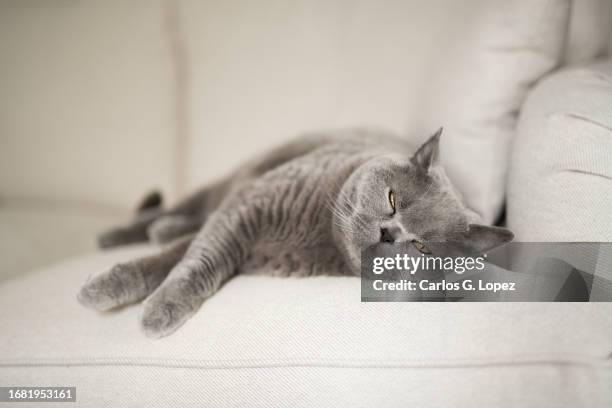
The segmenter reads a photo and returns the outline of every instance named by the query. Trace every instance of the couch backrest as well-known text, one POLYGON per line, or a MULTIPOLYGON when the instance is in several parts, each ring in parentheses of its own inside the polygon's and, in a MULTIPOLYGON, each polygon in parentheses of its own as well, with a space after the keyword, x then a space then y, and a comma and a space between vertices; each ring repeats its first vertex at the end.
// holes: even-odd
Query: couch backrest
POLYGON ((175 82, 173 59, 168 46, 168 32, 161 1, 58 1, 35 0, 23 2, 0 2, 0 198, 25 198, 80 201, 111 206, 132 206, 147 189, 156 186, 172 190, 176 175, 175 82))
MULTIPOLYGON (((308 129, 362 125, 380 125, 421 139, 441 123, 434 107, 425 109, 422 103, 432 80, 458 33, 469 27, 471 14, 487 0, 333 1, 189 1, 39 1, 0 3, 0 197, 27 197, 92 202, 123 207, 132 205, 147 189, 157 186, 174 196, 224 174, 242 159, 308 129)), ((574 7, 566 60, 573 63, 599 55, 610 43, 611 4, 604 0, 579 0, 574 7)))
POLYGON ((448 129, 443 141, 443 158, 451 176, 472 207, 491 223, 500 212, 504 193, 505 164, 517 110, 530 85, 561 61, 563 38, 570 30, 579 40, 568 42, 567 59, 573 63, 602 53, 604 33, 604 20, 593 10, 607 5, 599 1, 578 1, 574 8, 577 21, 567 24, 567 1, 532 2, 528 0, 498 1, 491 0, 375 1, 259 1, 254 8, 249 0, 229 0, 222 2, 179 1, 183 37, 190 54, 190 140, 187 159, 188 186, 194 187, 223 174, 244 158, 305 130, 361 125, 372 125, 391 129, 420 142, 443 124, 448 129))

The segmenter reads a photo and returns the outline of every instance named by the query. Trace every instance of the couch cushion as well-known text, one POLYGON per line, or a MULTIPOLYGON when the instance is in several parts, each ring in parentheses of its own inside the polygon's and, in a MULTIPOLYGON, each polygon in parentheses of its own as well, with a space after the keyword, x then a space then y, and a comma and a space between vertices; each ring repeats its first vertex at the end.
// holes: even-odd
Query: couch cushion
POLYGON ((122 221, 128 215, 99 206, 83 206, 47 201, 4 200, 0 202, 0 280, 13 275, 51 264, 75 255, 94 251, 96 247, 94 237, 102 231, 122 221))
POLYGON ((466 23, 465 34, 457 33, 447 53, 435 67, 436 73, 424 101, 429 117, 442 117, 447 127, 447 137, 441 139, 441 159, 446 166, 450 177, 464 194, 468 203, 489 223, 495 222, 501 214, 504 202, 509 159, 516 128, 517 116, 530 88, 540 79, 560 65, 570 16, 570 1, 558 0, 540 2, 518 0, 486 2, 466 23))
POLYGON ((401 133, 419 143, 443 124, 446 130, 442 140, 442 158, 449 169, 449 175, 464 194, 469 204, 490 222, 500 213, 504 197, 507 162, 517 112, 529 87, 560 62, 569 15, 570 0, 539 1, 469 0, 460 2, 451 0, 386 2, 382 7, 378 1, 312 3, 308 1, 281 2, 260 0, 255 8, 250 1, 198 2, 181 1, 184 40, 189 52, 191 86, 189 172, 191 186, 215 179, 254 153, 306 130, 364 125, 382 126, 401 133))
POLYGON ((514 232, 518 241, 595 241, 612 242, 612 115, 612 59, 561 71, 548 78, 537 87, 527 100, 518 127, 518 133, 513 155, 508 188, 508 225, 514 232))
POLYGON ((566 49, 564 55, 564 64, 574 64, 588 61, 606 54, 611 55, 610 50, 612 50, 612 2, 605 0, 574 0, 572 4, 570 27, 566 43, 566 49))
POLYGON ((612 304, 535 303, 491 304, 397 303, 360 303, 360 279, 323 277, 299 279, 242 275, 232 280, 202 306, 198 313, 173 335, 159 340, 147 339, 139 329, 140 304, 109 313, 98 313, 81 307, 74 296, 89 274, 104 270, 114 263, 155 250, 149 247, 132 247, 85 257, 1 283, 0 288, 0 328, 0 382, 4 385, 62 384, 76 386, 80 406, 95 406, 110 401, 116 406, 136 406, 146 400, 148 406, 235 406, 323 406, 336 401, 335 406, 398 406, 399 402, 410 402, 419 406, 516 406, 527 400, 534 406, 606 407, 612 400, 609 384, 612 379, 612 304), (123 405, 117 400, 127 398, 123 405))

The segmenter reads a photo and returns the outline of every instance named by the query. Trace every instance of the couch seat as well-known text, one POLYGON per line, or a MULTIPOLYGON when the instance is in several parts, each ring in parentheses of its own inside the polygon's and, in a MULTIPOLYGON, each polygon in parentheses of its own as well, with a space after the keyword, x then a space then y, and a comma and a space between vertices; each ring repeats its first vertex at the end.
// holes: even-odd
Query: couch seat
POLYGON ((156 250, 149 246, 133 246, 83 257, 0 282, 0 385, 76 386, 78 407, 118 406, 179 407, 243 406, 460 407, 486 406, 505 407, 527 406, 612 407, 612 303, 361 303, 359 278, 280 278, 242 275, 232 280, 202 306, 198 313, 173 335, 157 340, 147 338, 139 328, 140 304, 104 314, 80 306, 74 296, 87 277, 119 262, 156 250))

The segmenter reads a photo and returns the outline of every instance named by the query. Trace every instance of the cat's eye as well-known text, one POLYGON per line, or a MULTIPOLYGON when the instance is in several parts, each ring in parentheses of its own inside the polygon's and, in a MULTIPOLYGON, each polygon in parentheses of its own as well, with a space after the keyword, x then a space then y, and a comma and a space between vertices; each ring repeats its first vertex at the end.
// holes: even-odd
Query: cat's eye
POLYGON ((395 196, 393 190, 389 191, 388 198, 390 204, 393 211, 392 215, 393 213, 394 215, 396 211, 395 196))
POLYGON ((415 240, 413 240, 412 243, 417 250, 422 253, 427 254, 431 254, 431 252, 428 247, 423 244, 422 242, 415 240))

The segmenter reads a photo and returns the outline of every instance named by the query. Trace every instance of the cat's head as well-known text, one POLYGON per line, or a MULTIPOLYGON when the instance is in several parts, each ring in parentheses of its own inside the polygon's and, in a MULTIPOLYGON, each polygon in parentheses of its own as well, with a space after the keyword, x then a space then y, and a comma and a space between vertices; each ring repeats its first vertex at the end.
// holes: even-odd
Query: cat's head
POLYGON ((412 157, 393 154, 378 156, 369 160, 355 171, 343 186, 335 203, 334 223, 337 227, 337 237, 341 240, 348 258, 355 269, 359 264, 362 250, 380 242, 413 242, 417 249, 427 252, 427 243, 459 243, 469 253, 482 253, 512 240, 512 232, 504 228, 487 226, 478 224, 479 216, 465 206, 460 196, 451 183, 439 162, 439 143, 442 128, 420 147, 412 157))

